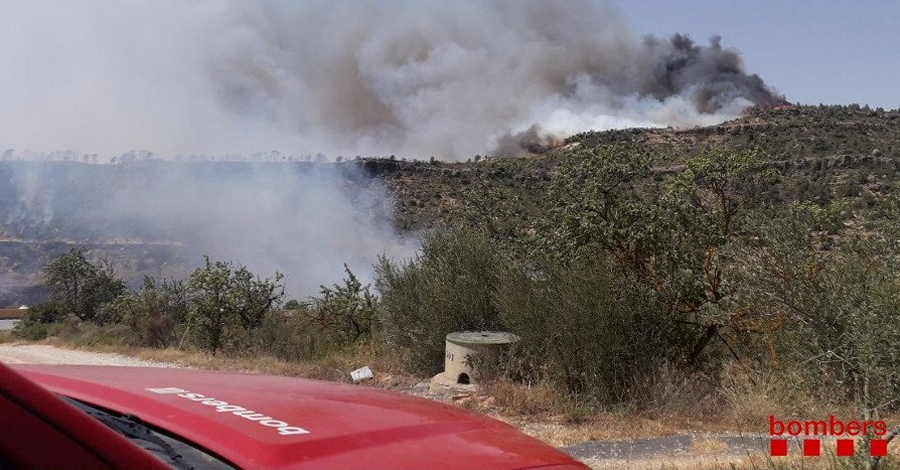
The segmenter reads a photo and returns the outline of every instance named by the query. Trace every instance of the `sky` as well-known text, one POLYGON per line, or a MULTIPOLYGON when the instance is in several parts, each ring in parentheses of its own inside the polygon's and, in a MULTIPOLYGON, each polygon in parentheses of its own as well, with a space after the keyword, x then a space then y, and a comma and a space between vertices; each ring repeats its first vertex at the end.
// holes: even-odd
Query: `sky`
POLYGON ((900 108, 900 29, 896 26, 900 13, 900 2, 889 0, 755 0, 751 2, 731 0, 693 0, 689 1, 655 0, 611 0, 634 29, 642 33, 662 37, 677 33, 685 33, 701 44, 713 35, 721 35, 723 47, 732 47, 740 51, 748 72, 756 73, 791 102, 805 104, 846 104, 855 103, 888 109, 900 108))
POLYGON ((864 104, 891 109, 900 108, 895 82, 900 75, 900 29, 891 24, 900 16, 900 1, 724 0, 391 0, 149 0, 130 2, 111 0, 0 0, 0 151, 14 149, 17 157, 70 150, 106 161, 134 150, 147 150, 165 158, 196 155, 242 155, 274 150, 286 155, 387 156, 465 160, 475 155, 517 156, 557 144, 566 136, 583 131, 630 127, 689 127, 715 124, 739 116, 748 106, 774 104, 779 96, 799 104, 864 104), (687 34, 693 42, 672 35, 687 34))

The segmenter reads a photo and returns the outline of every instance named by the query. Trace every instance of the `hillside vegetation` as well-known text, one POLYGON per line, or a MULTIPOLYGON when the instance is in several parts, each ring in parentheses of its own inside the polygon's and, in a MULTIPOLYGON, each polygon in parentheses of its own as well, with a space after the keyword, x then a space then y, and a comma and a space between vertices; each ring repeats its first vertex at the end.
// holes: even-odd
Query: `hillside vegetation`
POLYGON ((565 146, 533 158, 505 159, 475 157, 467 163, 368 161, 369 168, 388 184, 397 199, 396 218, 399 227, 416 229, 473 222, 497 233, 525 233, 536 215, 548 184, 565 158, 574 150, 609 145, 626 145, 656 153, 660 157, 651 170, 657 183, 682 167, 684 160, 711 146, 759 151, 777 172, 776 202, 807 200, 826 202, 839 198, 850 198, 857 204, 871 204, 872 198, 880 198, 898 187, 898 154, 900 150, 900 110, 874 110, 852 106, 793 106, 776 109, 752 109, 745 117, 715 126, 680 130, 670 129, 633 129, 583 133, 568 138, 565 146))
POLYGON ((743 406, 756 428, 782 409, 806 411, 811 406, 853 407, 868 421, 897 411, 900 390, 900 204, 895 196, 900 158, 900 113, 849 106, 792 107, 753 111, 739 120, 697 130, 643 129, 579 134, 548 154, 522 159, 477 158, 458 164, 377 159, 349 162, 386 186, 395 198, 391 213, 399 229, 424 233, 420 255, 407 261, 379 260, 373 285, 363 285, 348 268, 345 282, 321 290, 320 295, 282 305, 280 275, 262 279, 241 268, 209 260, 184 280, 162 284, 150 278, 138 292, 123 292, 89 318, 65 320, 63 291, 51 285, 53 308, 23 324, 22 334, 44 335, 54 331, 45 324, 63 321, 99 324, 117 331, 119 340, 156 347, 192 347, 225 354, 268 354, 288 360, 314 360, 363 348, 377 356, 398 357, 409 372, 425 377, 442 369, 443 336, 455 330, 504 329, 523 338, 500 363, 480 363, 483 371, 499 383, 516 383, 527 388, 549 387, 563 397, 572 419, 586 419, 597 410, 623 407, 653 413, 690 413, 722 417, 743 406), (748 396, 766 397, 763 403, 747 405, 748 396), (254 305, 252 316, 242 315, 241 305, 254 305))

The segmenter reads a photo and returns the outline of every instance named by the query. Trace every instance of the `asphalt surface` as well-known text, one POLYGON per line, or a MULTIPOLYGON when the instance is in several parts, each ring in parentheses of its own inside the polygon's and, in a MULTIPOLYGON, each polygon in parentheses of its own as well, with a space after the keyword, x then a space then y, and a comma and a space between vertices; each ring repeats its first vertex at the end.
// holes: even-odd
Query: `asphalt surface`
POLYGON ((694 436, 688 435, 679 435, 658 438, 638 439, 623 441, 588 441, 561 449, 578 459, 616 459, 635 460, 651 458, 657 458, 662 455, 670 454, 674 456, 696 452, 695 439, 706 441, 713 440, 721 445, 720 449, 725 450, 727 454, 740 455, 764 451, 768 451, 769 436, 705 435, 694 436))

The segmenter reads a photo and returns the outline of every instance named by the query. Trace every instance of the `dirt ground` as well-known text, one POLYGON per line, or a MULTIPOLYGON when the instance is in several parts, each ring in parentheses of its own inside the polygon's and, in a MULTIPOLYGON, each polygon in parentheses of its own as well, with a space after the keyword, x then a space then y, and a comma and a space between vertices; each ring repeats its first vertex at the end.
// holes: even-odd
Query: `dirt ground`
POLYGON ((7 363, 46 364, 104 365, 139 367, 179 367, 173 364, 161 362, 143 360, 123 355, 116 354, 64 349, 49 345, 33 344, 2 343, 0 347, 0 361, 7 363))

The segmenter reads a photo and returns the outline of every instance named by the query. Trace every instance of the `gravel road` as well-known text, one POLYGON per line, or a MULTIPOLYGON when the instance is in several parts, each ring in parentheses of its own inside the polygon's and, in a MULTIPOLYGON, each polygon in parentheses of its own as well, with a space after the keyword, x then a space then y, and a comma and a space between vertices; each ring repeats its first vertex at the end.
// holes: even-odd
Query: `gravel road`
POLYGON ((139 367, 179 367, 176 365, 167 363, 143 360, 118 354, 71 350, 47 345, 4 343, 0 345, 0 361, 7 363, 32 364, 59 364, 124 366, 139 367))

